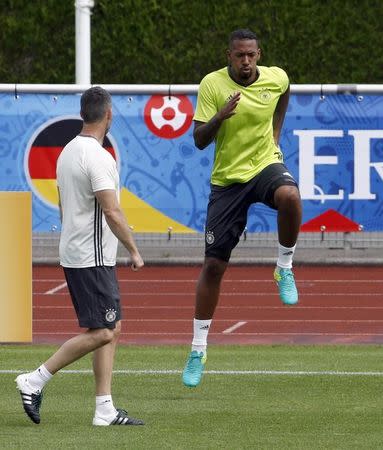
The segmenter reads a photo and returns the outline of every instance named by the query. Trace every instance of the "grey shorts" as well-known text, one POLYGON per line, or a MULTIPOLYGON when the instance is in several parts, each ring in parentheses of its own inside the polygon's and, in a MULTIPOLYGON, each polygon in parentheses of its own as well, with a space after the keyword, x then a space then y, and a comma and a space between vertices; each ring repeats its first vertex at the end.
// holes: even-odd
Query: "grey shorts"
POLYGON ((120 296, 115 267, 103 266, 98 267, 80 268, 63 268, 68 287, 77 316, 80 327, 92 329, 99 328, 105 328, 114 329, 117 321, 121 319, 120 296))

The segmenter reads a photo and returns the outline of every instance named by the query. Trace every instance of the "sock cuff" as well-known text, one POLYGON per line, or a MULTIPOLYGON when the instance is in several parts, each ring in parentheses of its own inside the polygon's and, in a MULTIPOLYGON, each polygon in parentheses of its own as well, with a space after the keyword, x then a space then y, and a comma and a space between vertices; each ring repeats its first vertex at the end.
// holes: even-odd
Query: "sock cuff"
POLYGON ((199 346, 206 347, 207 343, 207 338, 210 328, 212 320, 212 319, 203 320, 195 319, 194 318, 194 322, 193 326, 194 330, 192 345, 195 346, 199 346))
POLYGON ((49 381, 52 377, 53 376, 47 369, 43 363, 38 369, 37 369, 41 377, 44 381, 49 381))
POLYGON ((295 251, 296 245, 292 247, 286 247, 282 245, 279 242, 278 247, 278 255, 277 266, 284 269, 291 269, 292 267, 293 256, 295 251))
POLYGON ((110 395, 96 395, 96 405, 98 405, 102 404, 106 402, 111 402, 112 404, 112 395, 108 394, 110 395))
POLYGON ((296 243, 294 246, 290 247, 286 247, 282 245, 279 243, 278 242, 278 246, 280 250, 288 252, 286 251, 293 251, 293 253, 296 247, 296 243))
POLYGON ((194 317, 194 325, 197 326, 202 327, 206 327, 206 326, 210 327, 212 320, 213 319, 208 319, 204 320, 196 319, 194 317))

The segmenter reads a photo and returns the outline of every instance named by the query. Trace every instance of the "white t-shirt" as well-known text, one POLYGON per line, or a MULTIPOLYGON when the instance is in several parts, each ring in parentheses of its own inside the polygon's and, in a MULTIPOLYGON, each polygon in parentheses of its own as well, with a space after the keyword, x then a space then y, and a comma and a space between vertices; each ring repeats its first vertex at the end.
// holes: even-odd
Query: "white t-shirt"
POLYGON ((119 199, 119 177, 115 160, 99 143, 94 137, 82 136, 78 135, 64 147, 57 161, 57 183, 60 193, 60 198, 63 212, 62 227, 59 248, 60 264, 65 267, 79 268, 99 266, 114 266, 116 262, 117 245, 118 241, 107 224, 100 206, 95 196, 95 192, 108 189, 115 190, 119 199))

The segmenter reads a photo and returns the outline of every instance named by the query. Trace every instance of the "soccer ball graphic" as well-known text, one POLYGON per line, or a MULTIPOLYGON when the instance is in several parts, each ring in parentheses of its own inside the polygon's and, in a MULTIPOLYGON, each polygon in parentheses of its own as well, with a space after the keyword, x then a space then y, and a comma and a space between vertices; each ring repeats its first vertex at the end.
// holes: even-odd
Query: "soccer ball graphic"
POLYGON ((144 114, 145 123, 151 132, 160 138, 171 139, 176 138, 184 134, 189 128, 191 124, 194 112, 193 107, 189 99, 185 96, 165 96, 155 95, 150 98, 145 107, 144 114))

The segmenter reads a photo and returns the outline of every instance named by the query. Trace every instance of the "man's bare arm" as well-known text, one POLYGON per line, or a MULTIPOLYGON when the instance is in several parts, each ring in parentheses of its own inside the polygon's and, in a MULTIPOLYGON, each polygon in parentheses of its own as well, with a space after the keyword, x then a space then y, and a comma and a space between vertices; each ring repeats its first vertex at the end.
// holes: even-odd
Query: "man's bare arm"
POLYGON ((138 269, 142 267, 144 263, 134 241, 134 239, 126 219, 120 207, 115 190, 101 190, 94 193, 102 209, 107 223, 113 233, 130 253, 132 261, 132 267, 138 269))
POLYGON ((212 117, 209 122, 205 122, 195 121, 193 136, 196 147, 202 150, 208 146, 215 138, 223 121, 231 117, 235 114, 235 109, 240 99, 240 92, 236 92, 233 96, 225 105, 225 106, 212 117))

